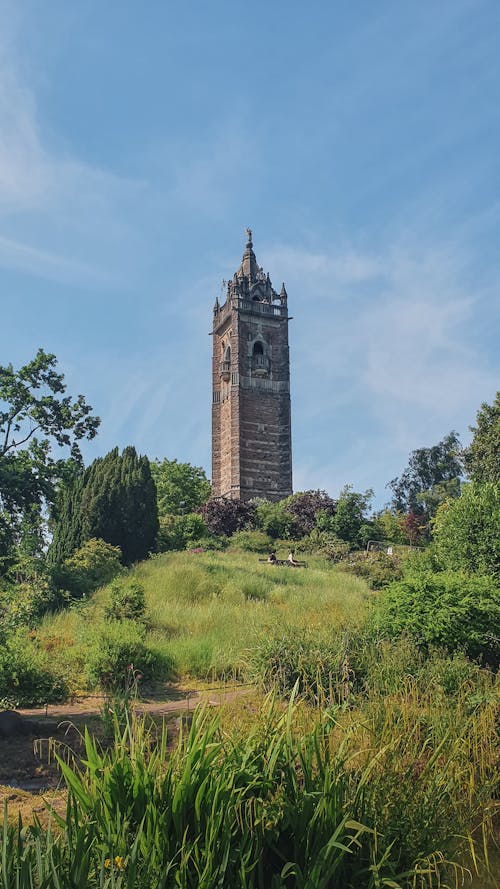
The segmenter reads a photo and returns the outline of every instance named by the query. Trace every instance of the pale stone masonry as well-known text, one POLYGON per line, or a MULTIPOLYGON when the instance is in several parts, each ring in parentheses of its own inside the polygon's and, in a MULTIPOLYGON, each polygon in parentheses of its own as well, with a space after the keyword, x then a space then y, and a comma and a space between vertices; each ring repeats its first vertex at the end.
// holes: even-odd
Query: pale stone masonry
POLYGON ((287 294, 284 283, 279 294, 273 289, 270 279, 257 264, 253 249, 251 229, 247 229, 247 242, 241 265, 227 285, 226 302, 222 305, 216 300, 214 308, 213 333, 212 474, 212 496, 246 500, 258 497, 276 501, 292 494, 290 383, 287 294))

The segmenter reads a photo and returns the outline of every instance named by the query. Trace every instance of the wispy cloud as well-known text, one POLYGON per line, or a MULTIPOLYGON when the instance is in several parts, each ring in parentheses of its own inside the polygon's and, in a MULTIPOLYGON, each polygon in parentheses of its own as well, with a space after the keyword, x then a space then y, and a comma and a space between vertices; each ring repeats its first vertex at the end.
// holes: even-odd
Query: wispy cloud
MULTIPOLYGON (((122 178, 109 171, 92 166, 51 145, 39 120, 35 93, 19 74, 15 41, 8 41, 3 32, 0 42, 0 266, 17 269, 33 275, 81 282, 83 274, 87 284, 98 283, 107 286, 121 274, 121 268, 127 265, 131 238, 135 236, 127 220, 134 216, 125 212, 147 189, 145 183, 122 178)), ((4 15, 2 25, 6 24, 8 18, 4 15)))
POLYGON ((314 438, 302 436, 298 452, 299 477, 326 478, 349 472, 357 462, 359 476, 364 453, 371 449, 371 467, 380 448, 397 464, 398 456, 415 447, 435 442, 452 427, 465 431, 481 401, 493 394, 498 383, 492 363, 476 344, 474 328, 485 312, 493 313, 490 297, 492 282, 483 288, 470 285, 467 269, 470 258, 460 243, 427 244, 407 238, 390 240, 376 257, 350 246, 344 250, 318 253, 286 246, 266 253, 269 268, 286 269, 292 313, 298 317, 300 330, 292 327, 292 384, 295 414, 303 428, 315 428, 314 438), (315 455, 315 440, 328 428, 337 457, 334 471, 328 468, 328 458, 315 455), (372 430, 367 443, 363 419, 372 430), (355 447, 359 428, 359 448, 355 447))

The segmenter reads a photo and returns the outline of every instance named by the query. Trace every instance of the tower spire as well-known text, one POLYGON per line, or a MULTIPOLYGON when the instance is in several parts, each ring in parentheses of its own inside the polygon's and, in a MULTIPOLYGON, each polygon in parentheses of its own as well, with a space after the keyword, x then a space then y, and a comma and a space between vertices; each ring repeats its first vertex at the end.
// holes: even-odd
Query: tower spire
POLYGON ((246 232, 247 237, 245 250, 242 261, 241 270, 243 273, 249 280, 251 282, 255 280, 257 275, 257 264, 255 255, 253 251, 252 230, 247 227, 246 232))

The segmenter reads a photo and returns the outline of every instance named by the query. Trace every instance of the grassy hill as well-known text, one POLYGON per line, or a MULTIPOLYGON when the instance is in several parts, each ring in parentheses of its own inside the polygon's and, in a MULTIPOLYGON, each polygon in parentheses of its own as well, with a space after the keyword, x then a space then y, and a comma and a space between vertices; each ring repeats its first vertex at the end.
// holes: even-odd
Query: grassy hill
MULTIPOLYGON (((370 594, 364 581, 336 570, 321 559, 313 559, 306 569, 293 569, 260 563, 257 555, 232 551, 223 553, 171 553, 155 557, 134 567, 118 582, 123 588, 137 583, 143 588, 146 608, 143 622, 113 620, 111 584, 71 609, 46 618, 39 629, 38 638, 42 647, 50 651, 51 661, 74 692, 89 686, 89 664, 96 652, 112 642, 139 641, 155 659, 154 675, 168 674, 199 679, 227 679, 243 676, 249 655, 258 644, 285 629, 289 633, 307 629, 319 639, 327 639, 335 631, 354 627, 363 620, 370 594)), ((134 666, 145 673, 148 667, 135 659, 134 666)))

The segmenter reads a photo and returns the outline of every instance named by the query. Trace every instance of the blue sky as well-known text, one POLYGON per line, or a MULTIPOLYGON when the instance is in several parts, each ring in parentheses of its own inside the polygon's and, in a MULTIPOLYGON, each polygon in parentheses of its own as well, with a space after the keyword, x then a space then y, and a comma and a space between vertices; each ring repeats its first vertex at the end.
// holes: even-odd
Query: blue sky
POLYGON ((289 2, 86 0, 0 0, 0 363, 25 363, 39 346, 56 353, 71 393, 83 392, 102 419, 100 434, 85 450, 87 460, 130 442, 147 455, 187 460, 210 470, 210 330, 214 298, 241 261, 245 226, 253 227, 256 256, 277 287, 286 282, 291 313, 292 409, 295 490, 322 487, 335 496, 343 484, 375 488, 378 506, 388 499, 384 484, 402 470, 412 449, 433 444, 454 428, 465 442, 481 401, 491 401, 500 385, 499 354, 500 4, 495 0, 409 0, 289 2))

